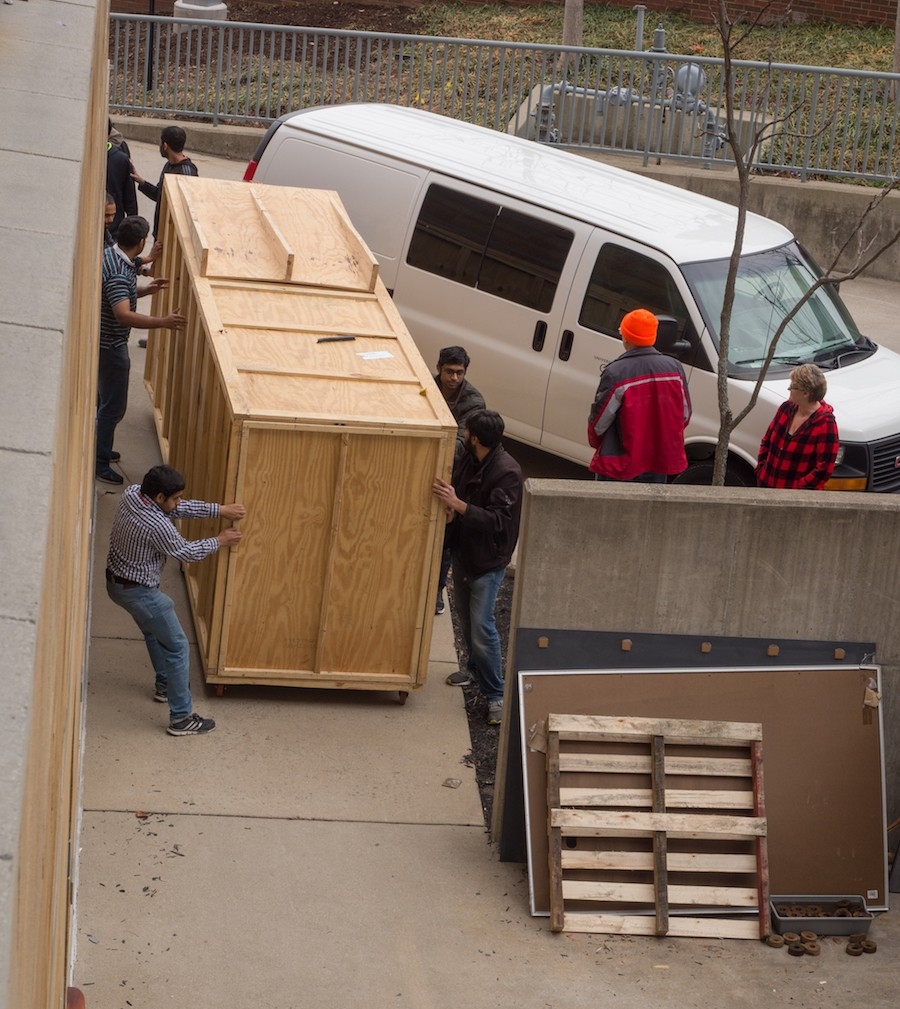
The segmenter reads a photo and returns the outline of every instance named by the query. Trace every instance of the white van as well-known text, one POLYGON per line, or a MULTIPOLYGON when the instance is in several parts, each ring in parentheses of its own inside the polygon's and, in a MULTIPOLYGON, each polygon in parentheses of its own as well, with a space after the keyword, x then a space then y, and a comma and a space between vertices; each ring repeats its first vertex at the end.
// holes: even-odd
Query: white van
MULTIPOLYGON (((376 104, 353 104, 309 109, 282 117, 268 129, 243 177, 249 181, 337 190, 355 225, 380 262, 381 275, 427 363, 436 362, 441 347, 461 343, 472 357, 471 379, 505 420, 510 437, 574 461, 588 463, 587 419, 602 365, 623 352, 617 329, 623 314, 639 306, 675 321, 662 326, 657 347, 681 360, 688 376, 695 414, 685 434, 690 466, 678 481, 709 483, 719 423, 716 390, 717 330, 736 221, 735 207, 556 149, 416 109, 376 104)), ((732 436, 728 483, 751 484, 760 440, 778 405, 787 397, 788 372, 797 362, 814 361, 827 371, 828 393, 840 430, 841 450, 831 489, 889 491, 900 490, 900 357, 862 335, 834 289, 820 288, 783 334, 756 407, 732 436)), ((735 414, 747 403, 775 326, 820 272, 785 227, 757 215, 748 215, 734 306, 729 357, 730 401, 735 414)))

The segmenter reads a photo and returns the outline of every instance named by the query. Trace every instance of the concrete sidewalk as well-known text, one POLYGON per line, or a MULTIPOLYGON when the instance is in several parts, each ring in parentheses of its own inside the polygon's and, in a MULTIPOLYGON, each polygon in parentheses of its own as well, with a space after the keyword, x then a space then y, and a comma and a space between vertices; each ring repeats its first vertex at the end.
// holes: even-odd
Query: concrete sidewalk
MULTIPOLYGON (((203 687, 195 648, 192 682, 196 710, 218 721, 208 737, 172 738, 164 732, 168 709, 152 700, 153 679, 143 640, 129 617, 106 598, 103 574, 108 533, 120 491, 98 484, 83 806, 74 982, 84 989, 90 1009, 251 1006, 261 1009, 348 1009, 352 1006, 455 1009, 459 1006, 593 1008, 607 1003, 637 1009, 653 1006, 838 1006, 855 997, 870 1006, 895 1006, 898 925, 885 915, 872 927, 884 954, 856 960, 828 943, 819 961, 801 961, 753 942, 552 935, 545 918, 531 918, 524 866, 499 863, 485 832, 474 773, 463 761, 470 747, 462 694, 442 681, 457 666, 449 614, 436 619, 428 680, 402 707, 392 693, 232 687, 220 699, 203 687)), ((144 352, 134 349, 130 409, 116 439, 128 483, 159 461, 151 412, 141 382, 144 352)), ((181 572, 171 563, 163 581, 192 637, 193 631, 181 572)))
MULTIPOLYGON (((108 532, 121 491, 97 483, 93 592, 74 982, 86 992, 88 1009, 220 1009, 225 1006, 283 1009, 517 1007, 570 1009, 674 1007, 842 1007, 851 1003, 895 1009, 897 984, 898 915, 881 916, 871 929, 880 946, 877 956, 847 957, 841 944, 826 943, 820 959, 796 958, 753 942, 551 934, 547 919, 530 917, 525 866, 498 862, 485 831, 474 773, 463 761, 470 748, 462 691, 444 686, 444 677, 457 666, 449 614, 436 618, 427 683, 401 707, 392 693, 232 687, 220 698, 204 689, 194 648, 192 685, 196 710, 219 723, 208 737, 174 738, 164 733, 167 709, 152 700, 153 677, 142 638, 130 618, 107 599, 103 578, 108 532)), ((128 484, 161 459, 142 377, 144 358, 134 333, 131 404, 115 440, 128 484)), ((190 636, 193 631, 182 575, 170 562, 164 580, 190 636)), ((155 149, 132 144, 141 172, 152 179, 155 149)), ((200 170, 210 175, 222 165, 205 164, 200 170)))

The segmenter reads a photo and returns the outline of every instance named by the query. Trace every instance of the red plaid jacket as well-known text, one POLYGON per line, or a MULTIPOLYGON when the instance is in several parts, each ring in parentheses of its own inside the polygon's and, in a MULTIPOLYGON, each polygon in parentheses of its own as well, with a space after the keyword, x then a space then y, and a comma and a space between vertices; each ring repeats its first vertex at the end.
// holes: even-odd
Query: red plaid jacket
POLYGON ((816 412, 803 423, 793 435, 789 434, 789 428, 797 406, 787 400, 780 405, 761 443, 757 467, 757 482, 761 487, 821 490, 830 478, 834 468, 839 445, 838 430, 831 406, 823 401, 816 412))

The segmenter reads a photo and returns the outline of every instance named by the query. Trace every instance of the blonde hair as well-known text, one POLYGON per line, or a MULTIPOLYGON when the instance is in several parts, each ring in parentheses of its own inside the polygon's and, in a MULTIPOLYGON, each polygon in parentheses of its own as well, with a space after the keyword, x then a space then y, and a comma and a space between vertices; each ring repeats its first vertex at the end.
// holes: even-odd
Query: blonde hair
POLYGON ((806 394, 811 401, 820 402, 824 399, 827 389, 827 382, 823 371, 815 364, 807 363, 795 367, 790 373, 790 382, 791 386, 806 394))

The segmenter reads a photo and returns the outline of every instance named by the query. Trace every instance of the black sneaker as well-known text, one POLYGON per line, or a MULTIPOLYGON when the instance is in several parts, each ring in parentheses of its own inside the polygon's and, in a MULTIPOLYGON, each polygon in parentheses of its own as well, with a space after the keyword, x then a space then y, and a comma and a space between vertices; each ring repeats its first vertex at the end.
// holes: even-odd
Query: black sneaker
POLYGON ((124 477, 108 466, 95 469, 95 475, 96 479, 110 484, 121 485, 124 483, 124 477))
POLYGON ((155 688, 153 697, 154 701, 161 703, 167 703, 167 690, 165 689, 155 688))
POLYGON ((469 685, 474 684, 474 678, 469 670, 460 670, 447 676, 445 681, 447 685, 464 687, 469 685))
POLYGON ((442 615, 445 611, 445 604, 442 590, 439 590, 436 598, 435 615, 442 615))
POLYGON ((208 732, 215 728, 215 721, 211 719, 206 719, 194 713, 180 721, 172 723, 168 726, 166 731, 173 736, 185 736, 190 735, 203 734, 208 732))
POLYGON ((121 457, 120 453, 117 451, 110 451, 110 462, 116 462, 120 461, 121 457))

